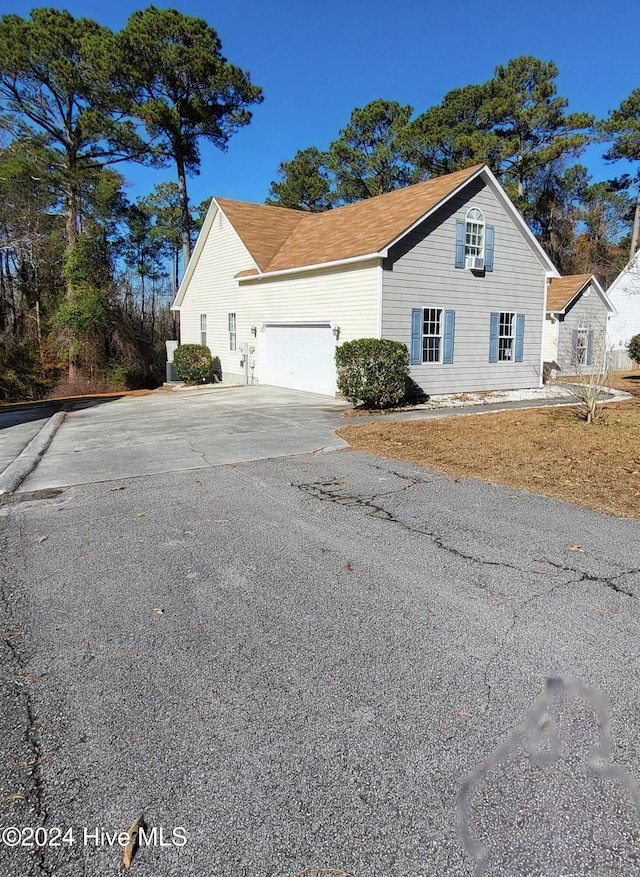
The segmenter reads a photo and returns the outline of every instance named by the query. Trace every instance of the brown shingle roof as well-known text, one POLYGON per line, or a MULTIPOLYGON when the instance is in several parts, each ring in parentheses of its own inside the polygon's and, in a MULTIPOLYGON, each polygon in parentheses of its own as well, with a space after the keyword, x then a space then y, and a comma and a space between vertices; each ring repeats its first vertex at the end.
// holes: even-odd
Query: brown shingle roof
POLYGON ((568 275, 558 278, 552 278, 548 285, 547 294, 547 311, 562 311, 582 288, 591 280, 593 274, 578 274, 576 275, 568 275))
POLYGON ((307 217, 307 213, 302 211, 238 201, 224 198, 215 198, 216 201, 246 246, 261 271, 265 271, 270 262, 297 225, 307 217))
MULTIPOLYGON (((220 198, 216 200, 263 273, 339 261, 380 252, 476 173, 485 165, 476 165, 469 168, 323 213, 315 213, 247 203, 220 198)), ((248 276, 256 272, 242 271, 238 276, 248 276)))

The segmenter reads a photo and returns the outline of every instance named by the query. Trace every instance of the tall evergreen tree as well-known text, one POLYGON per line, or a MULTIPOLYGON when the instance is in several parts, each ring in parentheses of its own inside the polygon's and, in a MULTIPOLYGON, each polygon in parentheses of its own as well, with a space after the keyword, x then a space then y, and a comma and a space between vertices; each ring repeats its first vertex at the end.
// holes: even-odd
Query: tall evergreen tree
POLYGON ((270 205, 316 212, 320 212, 332 208, 331 179, 327 166, 328 156, 313 146, 298 152, 291 161, 281 163, 278 169, 279 180, 271 182, 269 197, 266 202, 270 205))
POLYGON ((188 263, 192 249, 191 232, 192 227, 187 189, 187 175, 197 173, 200 166, 199 141, 203 138, 224 151, 230 138, 237 130, 250 122, 251 114, 247 107, 262 102, 262 90, 251 83, 250 74, 227 62, 221 53, 221 44, 216 31, 202 19, 185 15, 174 9, 159 9, 152 6, 132 14, 118 38, 118 65, 121 71, 121 81, 138 117, 163 158, 174 162, 176 166, 181 210, 181 232, 184 266, 188 263))
POLYGON ((495 172, 499 172, 499 144, 496 135, 492 132, 493 120, 489 112, 489 84, 471 85, 448 92, 440 104, 432 107, 412 121, 401 134, 401 145, 403 154, 407 161, 416 167, 418 178, 424 179, 456 171, 480 162, 487 163, 495 172))
POLYGON ((621 102, 620 107, 610 112, 608 120, 602 123, 600 127, 606 138, 612 140, 612 146, 605 156, 607 160, 615 162, 624 159, 632 163, 637 163, 632 174, 625 175, 620 179, 620 183, 623 188, 637 187, 634 212, 633 225, 630 246, 630 259, 637 251, 640 234, 640 88, 633 90, 630 96, 621 102))
POLYGON ((397 102, 379 99, 354 110, 345 129, 340 132, 338 139, 331 144, 326 164, 334 176, 336 196, 343 203, 348 203, 388 192, 411 183, 414 179, 411 167, 402 155, 401 136, 408 123, 413 111, 412 106, 403 106, 397 102))
POLYGON ((544 62, 528 55, 511 60, 506 66, 497 66, 494 78, 488 85, 489 96, 486 111, 493 123, 491 132, 499 141, 498 165, 505 186, 519 206, 523 206, 527 199, 529 185, 539 172, 553 162, 578 156, 590 140, 594 118, 586 113, 567 113, 568 99, 558 96, 555 81, 559 72, 554 62, 544 62))
POLYGON ((135 131, 109 72, 113 53, 113 35, 108 29, 86 18, 75 18, 65 11, 50 8, 34 9, 27 20, 13 14, 0 18, 0 108, 5 124, 16 135, 35 134, 41 136, 55 153, 65 202, 67 243, 74 245, 80 230, 80 198, 84 175, 104 165, 142 155, 145 147, 135 131))

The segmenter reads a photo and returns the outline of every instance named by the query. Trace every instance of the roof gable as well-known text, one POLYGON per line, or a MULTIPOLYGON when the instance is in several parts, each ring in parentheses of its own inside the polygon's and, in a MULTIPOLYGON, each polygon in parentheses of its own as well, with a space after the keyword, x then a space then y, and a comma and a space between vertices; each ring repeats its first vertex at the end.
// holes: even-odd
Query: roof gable
POLYGON ((304 211, 238 201, 224 198, 215 198, 216 202, 239 236, 260 270, 265 272, 274 257, 294 231, 297 226, 307 218, 308 214, 304 211))
POLYGON ((598 281, 593 274, 585 273, 586 274, 568 275, 550 279, 547 290, 547 312, 564 313, 570 306, 577 299, 584 293, 588 286, 592 284, 594 288, 603 301, 608 310, 612 312, 615 310, 611 304, 598 281))
POLYGON ((593 275, 589 274, 580 274, 576 275, 567 275, 557 278, 552 278, 548 285, 547 298, 547 310, 556 312, 563 311, 566 307, 586 286, 591 279, 593 275))
POLYGON ((482 164, 457 172, 318 214, 307 214, 302 222, 298 224, 268 266, 268 272, 345 260, 378 253, 446 198, 482 170, 482 164))
POLYGON ((214 199, 233 226, 258 268, 240 272, 237 276, 244 277, 349 260, 363 256, 377 254, 421 219, 435 207, 482 171, 485 165, 477 165, 470 168, 327 211, 318 213, 261 205, 221 198, 214 199))
POLYGON ((629 262, 612 283, 607 291, 609 297, 620 293, 625 294, 640 292, 640 249, 634 255, 629 262))

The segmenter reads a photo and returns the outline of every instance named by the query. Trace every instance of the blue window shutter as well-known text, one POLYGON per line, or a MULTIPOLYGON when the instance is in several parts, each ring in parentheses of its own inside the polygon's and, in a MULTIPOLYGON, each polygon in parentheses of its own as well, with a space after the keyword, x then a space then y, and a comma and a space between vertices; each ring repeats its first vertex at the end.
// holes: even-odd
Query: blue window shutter
POLYGON ((456 235, 455 258, 455 268, 464 268, 465 264, 465 247, 466 225, 465 221, 457 220, 456 223, 456 235))
POLYGON ((593 355, 594 335, 593 331, 588 331, 587 341, 586 360, 586 365, 591 366, 593 363, 593 355))
POLYGON ((498 346, 499 324, 499 313, 491 313, 490 318, 490 339, 489 362, 494 363, 498 361, 498 346))
POLYGON ((443 364, 452 364, 454 357, 454 345, 455 323, 455 312, 447 309, 444 313, 443 355, 443 364))
POLYGON ((494 252, 495 230, 494 226, 485 225, 485 232, 484 263, 486 271, 493 271, 494 263, 494 252))
POLYGON ((575 365, 578 360, 578 331, 574 329, 572 332, 572 342, 571 346, 572 354, 572 361, 575 365))
POLYGON ((516 314, 515 355, 515 362, 523 362, 523 348, 525 324, 525 314, 516 314))
POLYGON ((420 307, 412 309, 411 330, 410 363, 414 365, 422 364, 422 333, 423 311, 420 307))

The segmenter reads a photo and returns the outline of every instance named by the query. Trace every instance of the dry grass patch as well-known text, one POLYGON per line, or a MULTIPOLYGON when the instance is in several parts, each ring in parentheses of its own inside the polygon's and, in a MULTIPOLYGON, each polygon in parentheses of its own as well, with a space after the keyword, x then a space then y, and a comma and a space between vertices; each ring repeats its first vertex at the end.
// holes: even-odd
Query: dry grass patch
POLYGON ((451 474, 478 478, 566 500, 611 514, 640 518, 640 372, 618 375, 614 385, 634 394, 634 399, 606 406, 605 422, 588 425, 580 419, 575 408, 523 409, 491 414, 461 416, 400 423, 373 423, 345 427, 337 433, 355 449, 436 468, 451 474))

